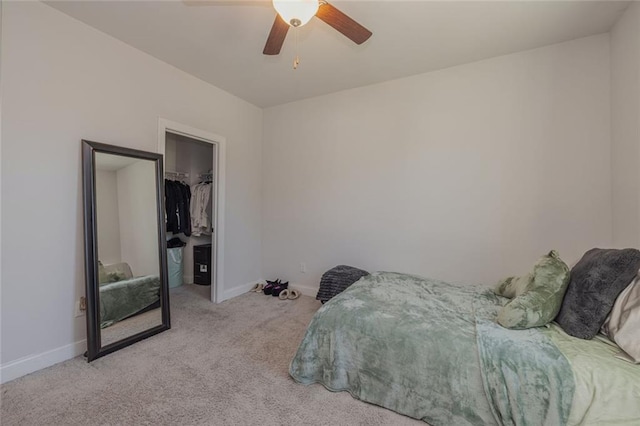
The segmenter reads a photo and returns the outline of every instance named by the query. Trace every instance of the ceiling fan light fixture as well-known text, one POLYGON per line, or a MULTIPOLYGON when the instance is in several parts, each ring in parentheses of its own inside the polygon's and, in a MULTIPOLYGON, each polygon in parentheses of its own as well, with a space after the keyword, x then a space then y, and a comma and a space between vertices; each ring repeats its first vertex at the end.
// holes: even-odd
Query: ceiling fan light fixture
POLYGON ((272 0, 275 9, 285 22, 291 26, 296 27, 304 25, 310 21, 313 16, 317 13, 319 6, 318 0, 272 0))

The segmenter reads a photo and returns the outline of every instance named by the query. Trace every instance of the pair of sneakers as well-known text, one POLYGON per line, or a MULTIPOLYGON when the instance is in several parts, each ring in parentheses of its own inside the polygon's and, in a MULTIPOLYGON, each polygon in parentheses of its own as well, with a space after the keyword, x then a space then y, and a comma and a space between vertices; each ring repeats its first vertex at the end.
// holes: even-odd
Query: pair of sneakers
POLYGON ((283 282, 279 279, 274 280, 276 281, 271 281, 267 280, 265 285, 262 290, 265 295, 271 295, 274 297, 279 297, 282 291, 288 288, 289 282, 283 282))

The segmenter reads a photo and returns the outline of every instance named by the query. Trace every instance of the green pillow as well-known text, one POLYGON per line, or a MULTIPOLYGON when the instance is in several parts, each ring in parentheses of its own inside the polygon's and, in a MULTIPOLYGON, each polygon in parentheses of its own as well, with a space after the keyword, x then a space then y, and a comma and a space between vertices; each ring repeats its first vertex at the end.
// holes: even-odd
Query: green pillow
POLYGON ((529 287, 534 278, 532 273, 529 273, 522 277, 509 277, 499 282, 495 290, 495 293, 501 296, 512 298, 519 296, 529 287))
POLYGON ((121 281, 126 279, 125 275, 123 273, 117 272, 112 272, 114 273, 110 273, 106 276, 108 277, 107 282, 109 283, 121 281))
POLYGON ((514 299, 502 308, 498 315, 498 323, 506 328, 523 329, 542 326, 552 321, 559 312, 569 281, 570 272, 568 267, 560 258, 557 252, 553 250, 547 255, 542 257, 534 267, 533 272, 522 277, 511 277, 499 282, 495 290, 496 294, 514 299))
POLYGON ((99 282, 100 284, 108 282, 109 278, 108 279, 108 274, 102 262, 98 261, 99 282))

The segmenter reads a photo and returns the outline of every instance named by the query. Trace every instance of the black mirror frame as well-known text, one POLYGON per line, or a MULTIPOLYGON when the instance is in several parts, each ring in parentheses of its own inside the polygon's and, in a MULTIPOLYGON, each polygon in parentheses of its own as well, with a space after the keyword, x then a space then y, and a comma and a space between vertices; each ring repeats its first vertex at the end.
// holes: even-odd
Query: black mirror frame
POLYGON ((89 362, 171 328, 170 324, 169 297, 164 209, 164 189, 163 156, 159 154, 95 142, 82 140, 83 181, 84 215, 85 266, 87 343, 87 361, 89 362), (158 232, 158 240, 161 289, 160 301, 162 316, 162 324, 112 343, 101 348, 99 285, 98 275, 97 240, 95 170, 95 153, 105 153, 155 161, 158 232))

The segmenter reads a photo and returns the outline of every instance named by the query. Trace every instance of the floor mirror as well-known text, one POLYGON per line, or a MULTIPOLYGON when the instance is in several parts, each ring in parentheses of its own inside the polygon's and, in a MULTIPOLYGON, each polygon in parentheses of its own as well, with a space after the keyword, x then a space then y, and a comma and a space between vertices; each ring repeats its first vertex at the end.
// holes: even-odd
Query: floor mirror
POLYGON ((87 357, 89 362, 170 328, 169 296, 168 291, 164 206, 163 155, 83 140, 83 175, 86 297, 87 303, 87 357))

